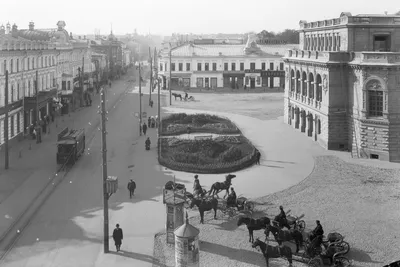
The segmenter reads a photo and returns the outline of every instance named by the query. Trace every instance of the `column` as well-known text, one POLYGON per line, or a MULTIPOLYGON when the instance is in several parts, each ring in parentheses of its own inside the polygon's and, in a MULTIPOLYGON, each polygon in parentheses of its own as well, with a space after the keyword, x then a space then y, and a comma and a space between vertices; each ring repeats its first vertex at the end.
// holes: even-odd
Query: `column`
POLYGON ((333 50, 332 48, 333 51, 337 51, 336 42, 337 42, 336 38, 336 34, 333 34, 333 48, 332 46, 333 50))
POLYGON ((309 102, 311 101, 310 98, 311 100, 310 95, 310 84, 308 80, 308 76, 307 74, 307 78, 305 82, 306 82, 307 98, 308 99, 307 102, 310 106, 311 103, 309 102))

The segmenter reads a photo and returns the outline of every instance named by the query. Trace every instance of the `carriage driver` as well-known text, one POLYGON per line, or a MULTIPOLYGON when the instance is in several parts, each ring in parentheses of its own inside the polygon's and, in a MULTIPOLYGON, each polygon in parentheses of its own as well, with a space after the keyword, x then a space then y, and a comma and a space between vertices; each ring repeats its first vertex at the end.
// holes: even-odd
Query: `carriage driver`
POLYGON ((233 187, 232 189, 231 187, 231 192, 228 196, 227 200, 227 204, 228 206, 232 205, 235 205, 236 203, 237 198, 236 194, 233 187))
POLYGON ((199 181, 197 173, 194 177, 195 178, 193 186, 193 192, 197 191, 198 189, 201 193, 202 188, 199 181))
POLYGON ((312 232, 309 238, 310 238, 310 242, 311 241, 315 238, 319 236, 322 236, 324 233, 322 226, 323 225, 321 225, 319 220, 316 220, 317 227, 316 225, 315 229, 312 232))

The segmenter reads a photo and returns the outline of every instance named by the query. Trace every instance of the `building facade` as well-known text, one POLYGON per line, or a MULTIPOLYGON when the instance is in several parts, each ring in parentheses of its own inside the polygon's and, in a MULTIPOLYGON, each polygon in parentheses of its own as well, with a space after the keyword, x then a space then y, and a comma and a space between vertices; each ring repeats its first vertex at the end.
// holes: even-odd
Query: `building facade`
POLYGON ((8 88, 9 92, 8 103, 9 127, 8 131, 10 140, 29 131, 37 121, 37 116, 41 118, 51 113, 53 98, 57 95, 56 78, 56 59, 55 46, 45 36, 45 34, 33 30, 34 25, 31 22, 29 28, 33 31, 28 33, 29 30, 18 30, 15 24, 11 28, 8 23, 6 30, 4 26, 0 26, 0 57, 1 61, 0 80, 0 145, 4 144, 4 136, 5 132, 4 128, 5 110, 5 73, 8 69, 8 88), (36 80, 37 86, 38 97, 36 99, 36 80))
POLYGON ((339 18, 308 23, 304 21, 300 21, 300 40, 299 49, 289 50, 284 58, 286 77, 284 113, 284 121, 309 136, 325 148, 329 149, 350 150, 353 156, 365 158, 374 158, 396 162, 400 162, 400 88, 400 16, 390 15, 360 15, 354 16, 344 11, 339 18))
POLYGON ((170 72, 169 68, 171 68, 171 80, 172 88, 224 88, 242 89, 245 84, 247 88, 274 87, 282 87, 284 83, 284 64, 282 58, 283 53, 294 45, 257 45, 255 36, 249 36, 247 43, 245 44, 240 40, 221 40, 207 39, 199 40, 170 49, 166 47, 159 53, 158 67, 159 79, 160 77, 163 90, 168 87, 170 72))

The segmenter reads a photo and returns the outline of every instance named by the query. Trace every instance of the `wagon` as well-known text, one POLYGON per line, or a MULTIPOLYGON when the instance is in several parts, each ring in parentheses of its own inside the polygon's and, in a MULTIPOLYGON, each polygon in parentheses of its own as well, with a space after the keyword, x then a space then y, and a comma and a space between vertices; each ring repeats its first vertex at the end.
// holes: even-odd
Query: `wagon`
POLYGON ((227 200, 225 199, 218 199, 218 207, 222 212, 230 217, 234 217, 236 215, 241 212, 246 212, 251 213, 253 212, 255 207, 255 203, 242 196, 239 196, 236 201, 236 205, 234 206, 228 206, 227 204, 227 200))
POLYGON ((317 267, 322 266, 342 266, 344 267, 353 265, 352 264, 349 259, 347 259, 344 255, 348 253, 350 249, 349 244, 343 240, 345 238, 339 233, 330 233, 327 238, 323 237, 321 246, 314 248, 311 247, 311 242, 306 242, 304 252, 302 255, 302 261, 307 262, 309 266, 317 267))

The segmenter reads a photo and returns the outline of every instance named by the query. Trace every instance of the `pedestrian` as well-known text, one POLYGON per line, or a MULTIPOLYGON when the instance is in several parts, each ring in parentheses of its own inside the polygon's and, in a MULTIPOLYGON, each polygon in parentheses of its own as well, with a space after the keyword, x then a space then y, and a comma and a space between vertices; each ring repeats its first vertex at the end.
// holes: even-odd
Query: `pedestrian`
POLYGON ((146 135, 147 130, 147 126, 146 123, 143 123, 142 130, 143 130, 143 134, 146 135))
POLYGON ((130 200, 132 197, 133 195, 134 197, 134 192, 136 188, 136 185, 135 180, 134 182, 131 178, 130 181, 131 182, 129 182, 127 187, 129 191, 130 195, 130 200))
POLYGON ((120 251, 120 248, 122 244, 123 236, 123 232, 121 228, 119 228, 119 224, 116 224, 116 228, 114 229, 112 237, 113 237, 115 244, 117 252, 120 251))
POLYGON ((257 148, 256 153, 256 164, 260 165, 260 160, 261 154, 259 150, 257 148))
POLYGON ((148 125, 150 128, 151 124, 151 116, 149 116, 148 119, 148 125))

